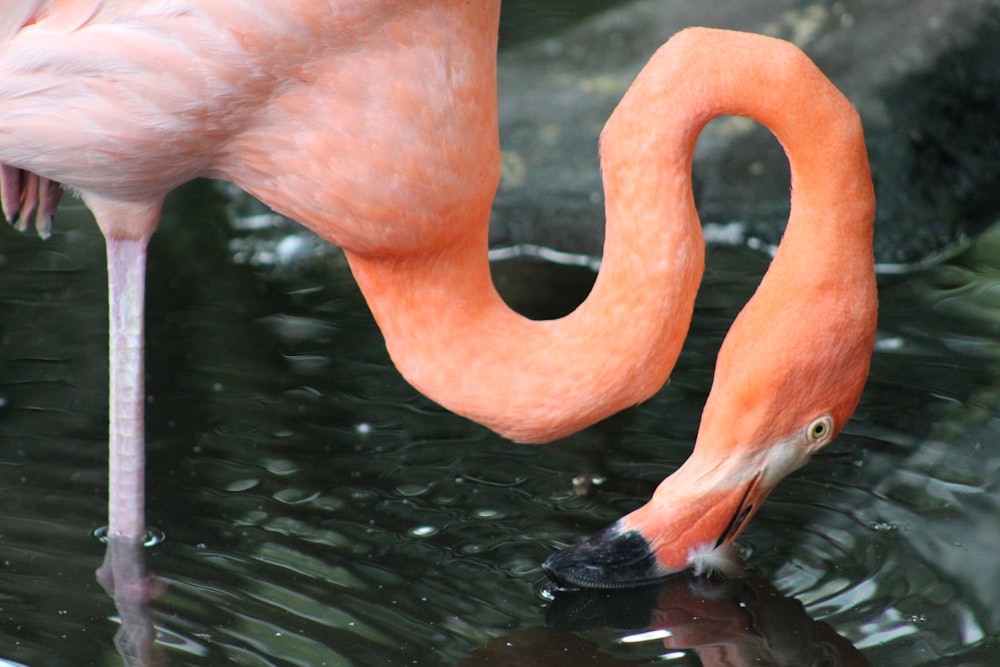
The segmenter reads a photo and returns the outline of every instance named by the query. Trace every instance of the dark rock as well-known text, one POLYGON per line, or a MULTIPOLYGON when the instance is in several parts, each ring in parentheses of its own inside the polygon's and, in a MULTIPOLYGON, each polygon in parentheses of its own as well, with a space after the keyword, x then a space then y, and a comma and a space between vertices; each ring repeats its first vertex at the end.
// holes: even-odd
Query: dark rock
MULTIPOLYGON (((499 66, 501 142, 504 150, 504 174, 494 210, 493 244, 533 243, 586 254, 599 254, 603 241, 603 199, 597 155, 597 139, 607 117, 647 58, 674 33, 691 24, 758 32, 788 39, 803 48, 860 110, 866 129, 879 202, 876 229, 876 254, 884 271, 901 271, 944 255, 1000 217, 1000 0, 984 0, 944 3, 934 0, 845 0, 841 1, 765 0, 752 3, 715 3, 650 0, 619 5, 557 35, 502 51, 499 66)), ((695 162, 695 193, 702 218, 712 232, 731 222, 729 242, 757 241, 768 247, 779 241, 788 213, 788 169, 782 150, 766 130, 735 118, 712 122, 700 140, 695 162)))

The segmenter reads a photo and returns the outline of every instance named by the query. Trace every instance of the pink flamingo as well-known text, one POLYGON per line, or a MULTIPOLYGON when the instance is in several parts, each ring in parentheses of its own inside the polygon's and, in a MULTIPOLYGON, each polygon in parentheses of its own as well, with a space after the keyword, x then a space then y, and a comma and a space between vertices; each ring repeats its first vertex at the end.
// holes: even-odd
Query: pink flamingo
POLYGON ((93 212, 107 241, 110 314, 110 535, 135 540, 144 535, 143 308, 145 253, 167 191, 196 176, 226 179, 342 247, 400 371, 417 389, 446 407, 520 442, 543 442, 566 435, 652 395, 667 379, 685 337, 704 263, 703 244, 690 186, 691 153, 702 126, 718 114, 746 114, 773 129, 791 158, 794 190, 787 232, 771 268, 724 343, 693 456, 658 489, 651 502, 593 540, 549 559, 547 571, 564 584, 603 586, 637 582, 708 561, 734 539, 775 483, 835 436, 853 412, 866 378, 875 329, 876 298, 871 247, 873 196, 861 130, 855 111, 801 52, 786 43, 758 36, 701 29, 681 32, 652 58, 606 126, 602 140, 608 226, 603 265, 591 295, 575 312, 557 321, 530 321, 507 309, 492 286, 487 261, 487 221, 499 174, 495 69, 499 2, 346 0, 21 0, 0 12, 0 156, 4 210, 21 227, 37 203, 36 227, 46 235, 61 183, 77 194, 93 212))

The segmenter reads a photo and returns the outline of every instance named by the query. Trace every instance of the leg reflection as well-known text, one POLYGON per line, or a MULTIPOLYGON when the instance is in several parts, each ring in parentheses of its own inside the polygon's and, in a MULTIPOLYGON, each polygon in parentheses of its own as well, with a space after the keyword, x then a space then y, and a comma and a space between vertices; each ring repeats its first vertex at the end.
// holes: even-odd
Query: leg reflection
POLYGON ((151 601, 164 591, 164 585, 146 571, 144 544, 142 540, 119 536, 108 538, 104 562, 96 572, 98 581, 114 602, 120 618, 120 627, 115 636, 115 645, 126 667, 165 667, 168 663, 164 650, 156 641, 156 631, 151 614, 151 601))

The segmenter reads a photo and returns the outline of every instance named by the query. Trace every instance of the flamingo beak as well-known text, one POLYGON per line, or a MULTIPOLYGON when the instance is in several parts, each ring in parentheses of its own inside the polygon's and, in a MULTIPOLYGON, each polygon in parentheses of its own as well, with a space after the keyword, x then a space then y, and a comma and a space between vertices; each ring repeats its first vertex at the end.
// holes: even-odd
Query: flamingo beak
POLYGON ((620 521, 596 533, 585 541, 552 554, 542 565, 543 570, 548 578, 561 589, 608 589, 636 587, 657 581, 670 574, 660 566, 648 539, 638 531, 623 528, 620 521))
POLYGON ((677 483, 687 476, 683 468, 662 483, 650 502, 579 544, 564 549, 550 556, 543 565, 544 573, 560 588, 592 588, 609 589, 642 586, 692 567, 696 574, 717 572, 728 577, 741 576, 743 571, 733 540, 737 537, 770 491, 762 482, 764 475, 760 472, 740 483, 699 494, 689 484, 677 483))

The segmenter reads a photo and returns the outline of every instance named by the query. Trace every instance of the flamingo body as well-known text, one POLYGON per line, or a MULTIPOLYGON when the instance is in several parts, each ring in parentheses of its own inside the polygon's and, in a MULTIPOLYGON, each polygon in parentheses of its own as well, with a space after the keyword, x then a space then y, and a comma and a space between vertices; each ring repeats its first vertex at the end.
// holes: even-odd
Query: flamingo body
POLYGON ((495 56, 489 39, 490 12, 466 11, 461 30, 452 7, 430 2, 313 2, 306 0, 259 2, 229 0, 153 2, 80 1, 39 3, 35 16, 0 45, 0 148, 5 162, 69 186, 85 197, 138 207, 158 206, 165 194, 188 180, 203 176, 233 181, 342 246, 361 252, 385 253, 438 245, 450 232, 442 211, 458 200, 490 200, 499 176, 495 110, 472 99, 473 92, 493 84, 495 56), (428 149, 429 136, 468 155, 428 149), (486 46, 472 43, 485 32, 486 46), (425 103, 445 95, 445 103, 425 103), (419 212, 407 218, 407 206, 419 212), (458 142, 465 131, 473 138, 458 142))
POLYGON ((757 36, 701 29, 681 32, 653 57, 613 115, 601 138, 608 225, 602 270, 586 303, 561 320, 533 322, 507 309, 492 285, 486 256, 489 211, 500 174, 495 71, 499 2, 346 0, 21 0, 0 13, 0 182, 5 214, 21 227, 37 205, 36 227, 46 235, 62 183, 90 206, 107 241, 111 309, 110 534, 136 540, 143 534, 142 301, 145 250, 167 191, 196 176, 226 179, 342 247, 399 370, 416 388, 447 407, 516 440, 537 443, 566 435, 652 395, 666 380, 683 344, 703 269, 704 245, 691 191, 690 162, 697 134, 719 114, 747 114, 774 130, 793 162, 792 217, 771 269, 723 344, 694 455, 642 508, 602 536, 546 564, 554 579, 579 586, 633 583, 696 564, 733 541, 774 484, 837 434, 854 409, 866 375, 874 334, 876 304, 871 246, 872 187, 857 114, 807 58, 789 44, 757 36), (644 565, 619 567, 622 554, 644 565))

